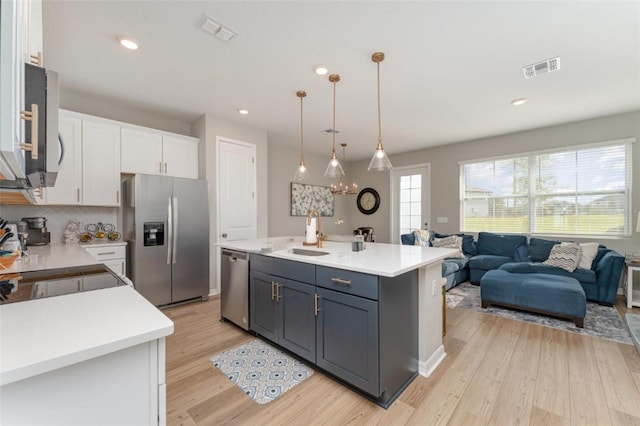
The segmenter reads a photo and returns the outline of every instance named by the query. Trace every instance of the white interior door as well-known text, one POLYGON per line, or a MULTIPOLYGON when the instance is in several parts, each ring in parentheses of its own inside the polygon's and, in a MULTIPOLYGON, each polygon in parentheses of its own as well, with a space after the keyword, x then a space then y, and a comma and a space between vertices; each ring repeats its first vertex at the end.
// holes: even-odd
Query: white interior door
POLYGON ((391 173, 391 195, 392 199, 391 232, 390 241, 394 244, 400 244, 400 235, 404 233, 408 233, 416 229, 420 229, 425 228, 425 224, 430 222, 430 168, 428 164, 413 166, 394 168, 391 173))
POLYGON ((219 242, 256 238, 257 234, 256 170, 256 149, 255 145, 223 138, 218 138, 218 192, 218 214, 219 222, 217 238, 219 242))

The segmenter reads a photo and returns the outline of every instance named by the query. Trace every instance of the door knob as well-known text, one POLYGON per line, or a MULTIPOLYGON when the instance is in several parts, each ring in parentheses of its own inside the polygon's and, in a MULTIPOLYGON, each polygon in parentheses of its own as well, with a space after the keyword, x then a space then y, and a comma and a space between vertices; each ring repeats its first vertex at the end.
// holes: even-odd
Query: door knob
POLYGON ((226 238, 227 237, 227 233, 222 233, 221 236, 222 238, 226 238))

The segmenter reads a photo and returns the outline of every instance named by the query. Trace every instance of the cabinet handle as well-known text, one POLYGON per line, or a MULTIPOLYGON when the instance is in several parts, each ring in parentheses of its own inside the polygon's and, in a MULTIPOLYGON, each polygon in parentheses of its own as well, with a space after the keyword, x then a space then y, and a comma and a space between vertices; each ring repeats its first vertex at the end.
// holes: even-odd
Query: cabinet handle
POLYGON ((37 66, 42 67, 43 63, 42 51, 41 53, 40 51, 36 53, 38 54, 31 54, 30 57, 30 63, 37 66))
POLYGON ((117 202, 119 205, 120 201, 120 191, 118 190, 116 192, 116 196, 117 202))
POLYGON ((272 288, 271 289, 271 300, 274 300, 275 298, 275 289, 276 283, 273 281, 271 281, 272 288))
POLYGON ((314 295, 314 315, 317 316, 320 310, 318 300, 319 302, 320 297, 316 292, 314 295))
POLYGON ((80 188, 77 188, 77 202, 80 202, 80 188))
POLYGON ((31 152, 31 159, 38 159, 38 104, 31 104, 31 111, 21 110, 21 119, 24 119, 26 121, 31 121, 31 143, 21 143, 20 145, 21 149, 31 152))
POLYGON ((166 175, 167 171, 167 162, 165 162, 164 165, 164 172, 166 175))
POLYGON ((280 294, 280 289, 282 286, 282 285, 276 282, 276 302, 280 302, 278 301, 283 297, 280 294))
POLYGON ((347 280, 339 278, 331 278, 331 281, 341 284, 347 285, 351 285, 352 281, 351 280, 347 280))
POLYGON ((114 251, 110 252, 105 252, 97 253, 97 255, 114 255, 117 253, 114 251))

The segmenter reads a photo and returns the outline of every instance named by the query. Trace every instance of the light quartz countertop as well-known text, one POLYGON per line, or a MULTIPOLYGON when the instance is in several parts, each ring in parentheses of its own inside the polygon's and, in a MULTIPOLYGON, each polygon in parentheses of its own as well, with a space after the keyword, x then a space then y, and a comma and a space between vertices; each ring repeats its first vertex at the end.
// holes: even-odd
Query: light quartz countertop
POLYGON ((15 261, 11 268, 0 271, 0 273, 23 272, 68 267, 91 265, 101 263, 78 244, 64 244, 60 243, 41 246, 30 246, 27 250, 28 255, 23 255, 15 261))
MULTIPOLYGON (((173 332, 173 322, 130 286, 123 286, 14 303, 0 306, 0 385, 7 384, 166 336, 173 332)), ((44 246, 32 246, 28 248, 29 255, 17 260, 11 268, 0 273, 37 271, 47 269, 93 265, 101 263, 86 251, 84 247, 101 247, 105 245, 126 245, 126 242, 118 242, 79 244, 52 244, 44 246)))
POLYGON ((173 322, 132 288, 128 286, 110 288, 16 303, 0 306, 0 386, 18 381, 166 336, 173 333, 173 322))
POLYGON ((380 243, 365 243, 365 250, 358 252, 351 251, 351 242, 341 242, 323 241, 323 248, 302 245, 303 237, 274 237, 268 238, 234 241, 219 243, 218 246, 234 250, 261 254, 268 256, 341 269, 388 277, 394 277, 418 268, 440 262, 446 257, 452 255, 456 250, 438 248, 380 243), (329 254, 321 256, 309 256, 291 253, 291 248, 301 248, 309 250, 328 252, 329 254))

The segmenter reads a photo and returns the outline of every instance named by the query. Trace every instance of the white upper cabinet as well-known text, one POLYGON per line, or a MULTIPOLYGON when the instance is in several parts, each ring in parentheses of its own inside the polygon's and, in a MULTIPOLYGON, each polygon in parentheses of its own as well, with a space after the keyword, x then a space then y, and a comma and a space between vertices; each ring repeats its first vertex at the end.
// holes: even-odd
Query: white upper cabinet
POLYGON ((59 118, 59 131, 60 137, 64 145, 64 151, 62 163, 59 170, 54 187, 50 187, 46 189, 47 204, 70 205, 78 205, 82 203, 82 120, 76 117, 70 116, 61 112, 59 118))
POLYGON ((163 146, 162 135, 142 130, 126 128, 122 128, 121 133, 121 172, 126 173, 156 174, 161 174, 163 170, 163 146))
POLYGON ((137 173, 198 179, 198 139, 190 137, 177 135, 170 135, 150 129, 138 128, 129 128, 123 127, 121 133, 121 172, 126 173, 137 173))
POLYGON ((169 176, 198 179, 198 143, 197 139, 182 137, 163 136, 163 147, 164 173, 169 176))
POLYGON ((120 206, 120 126, 105 122, 82 119, 82 180, 83 184, 82 191, 82 204, 94 206, 120 206))

